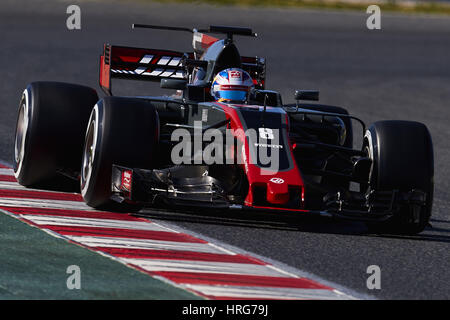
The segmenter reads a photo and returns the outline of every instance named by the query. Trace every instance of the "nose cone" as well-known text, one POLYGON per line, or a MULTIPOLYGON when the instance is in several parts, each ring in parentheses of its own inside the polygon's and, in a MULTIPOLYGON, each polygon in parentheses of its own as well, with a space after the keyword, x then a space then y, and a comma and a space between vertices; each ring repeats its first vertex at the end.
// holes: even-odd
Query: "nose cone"
POLYGON ((267 184, 267 200, 269 203, 276 204, 284 204, 288 202, 289 200, 289 192, 288 185, 282 178, 272 177, 267 184))

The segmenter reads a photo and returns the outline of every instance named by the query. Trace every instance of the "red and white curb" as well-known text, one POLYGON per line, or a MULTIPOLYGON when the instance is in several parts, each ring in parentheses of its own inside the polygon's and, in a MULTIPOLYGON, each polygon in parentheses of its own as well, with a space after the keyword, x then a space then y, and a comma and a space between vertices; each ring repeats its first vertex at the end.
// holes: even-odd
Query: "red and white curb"
POLYGON ((0 164, 0 210, 18 219, 43 230, 50 234, 110 257, 118 261, 171 284, 210 299, 353 299, 353 297, 309 278, 299 276, 249 255, 237 253, 218 245, 145 219, 122 213, 97 211, 85 205, 79 194, 48 191, 24 188, 17 183, 13 175, 13 170, 0 164))

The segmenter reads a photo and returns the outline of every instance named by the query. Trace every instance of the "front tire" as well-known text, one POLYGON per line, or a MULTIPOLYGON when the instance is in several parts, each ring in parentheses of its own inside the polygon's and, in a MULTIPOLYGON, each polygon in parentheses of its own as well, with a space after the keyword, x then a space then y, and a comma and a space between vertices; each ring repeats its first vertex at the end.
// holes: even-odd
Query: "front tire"
POLYGON ((391 120, 393 121, 380 121, 371 125, 365 134, 364 147, 373 164, 370 176, 370 188, 374 190, 386 191, 395 190, 402 192, 408 192, 412 190, 420 190, 426 194, 426 204, 419 209, 418 218, 414 218, 413 210, 417 210, 411 205, 402 205, 392 218, 382 223, 368 223, 369 230, 376 233, 415 234, 424 230, 428 223, 431 216, 434 186, 434 162, 431 136, 426 126, 418 122, 391 120))
POLYGON ((90 206, 99 209, 122 209, 120 205, 111 200, 111 176, 113 164, 131 168, 138 168, 151 169, 156 161, 156 150, 159 137, 159 123, 157 111, 151 103, 143 99, 119 97, 105 97, 96 104, 91 113, 86 132, 81 171, 81 192, 85 202, 90 206))

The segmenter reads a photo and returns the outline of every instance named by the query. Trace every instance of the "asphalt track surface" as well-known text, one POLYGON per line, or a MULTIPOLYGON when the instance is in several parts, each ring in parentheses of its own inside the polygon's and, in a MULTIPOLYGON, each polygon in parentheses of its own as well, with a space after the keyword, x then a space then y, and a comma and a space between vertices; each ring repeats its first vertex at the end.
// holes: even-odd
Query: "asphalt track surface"
MULTIPOLYGON (((227 215, 150 211, 146 213, 153 221, 170 224, 305 271, 361 294, 383 299, 450 299, 450 293, 450 215, 448 211, 450 203, 450 84, 450 17, 408 16, 382 14, 382 30, 371 31, 366 28, 367 14, 304 10, 225 8, 174 4, 131 2, 120 3, 79 1, 82 13, 82 30, 68 32, 66 25, 68 1, 6 1, 0 2, 0 72, 1 76, 0 133, 0 159, 11 164, 17 107, 22 92, 27 83, 38 80, 66 81, 88 85, 98 89, 98 58, 104 42, 130 46, 190 50, 191 38, 189 34, 161 31, 131 30, 130 23, 140 23, 200 27, 216 24, 251 26, 260 36, 256 39, 237 38, 241 54, 265 56, 268 61, 267 87, 281 92, 286 102, 291 102, 294 89, 321 89, 321 102, 343 106, 367 123, 388 119, 418 120, 427 125, 433 137, 435 160, 435 196, 431 226, 419 235, 411 237, 392 237, 370 235, 363 223, 304 219, 280 219, 269 216, 234 214, 227 215), (367 268, 370 264, 381 267, 381 290, 367 290, 367 268)), ((161 90, 152 84, 121 81, 115 83, 116 94, 160 94, 161 90)))

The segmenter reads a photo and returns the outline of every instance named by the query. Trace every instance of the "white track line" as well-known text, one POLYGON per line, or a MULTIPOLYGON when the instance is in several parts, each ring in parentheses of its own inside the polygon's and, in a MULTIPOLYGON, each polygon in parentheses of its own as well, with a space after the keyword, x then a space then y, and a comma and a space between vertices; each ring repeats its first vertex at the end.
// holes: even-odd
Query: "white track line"
POLYGON ((0 175, 5 175, 14 176, 14 170, 12 169, 4 168, 0 168, 0 175))
POLYGON ((83 202, 77 201, 55 200, 34 199, 28 198, 0 198, 0 206, 19 207, 42 208, 57 209, 76 210, 91 211, 95 211, 94 209, 88 206, 83 202))
POLYGON ((235 286, 198 285, 186 284, 185 287, 202 293, 202 294, 210 296, 225 297, 250 298, 254 297, 272 299, 310 299, 333 300, 348 299, 349 296, 338 294, 332 290, 320 289, 309 289, 289 288, 267 287, 255 287, 251 286, 247 287, 235 286))
POLYGON ((0 189, 15 190, 29 190, 33 191, 33 190, 41 192, 50 192, 46 190, 40 190, 27 188, 23 186, 16 182, 8 181, 4 181, 0 180, 0 189))
POLYGON ((20 214, 21 217, 39 225, 52 225, 82 227, 114 228, 123 229, 139 230, 158 231, 168 232, 168 229, 150 222, 140 221, 115 220, 111 219, 102 219, 86 218, 65 216, 39 215, 20 214))
POLYGON ((72 240, 87 246, 92 247, 124 248, 135 249, 167 250, 188 251, 196 252, 215 253, 223 254, 224 252, 206 243, 193 243, 157 240, 144 239, 122 238, 105 237, 85 236, 81 236, 63 235, 72 240))
POLYGON ((203 273, 231 274, 236 275, 250 275, 259 276, 284 277, 283 274, 269 268, 265 265, 242 263, 219 262, 201 261, 178 260, 156 259, 145 259, 123 258, 126 262, 140 267, 141 268, 148 271, 171 272, 203 273))
POLYGON ((57 191, 47 190, 28 188, 23 186, 16 182, 8 181, 1 181, 0 179, 0 189, 7 190, 14 190, 27 191, 34 192, 47 193, 51 193, 55 194, 56 193, 68 195, 66 194, 79 194, 77 193, 70 193, 57 191))

